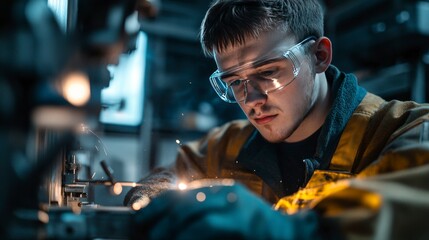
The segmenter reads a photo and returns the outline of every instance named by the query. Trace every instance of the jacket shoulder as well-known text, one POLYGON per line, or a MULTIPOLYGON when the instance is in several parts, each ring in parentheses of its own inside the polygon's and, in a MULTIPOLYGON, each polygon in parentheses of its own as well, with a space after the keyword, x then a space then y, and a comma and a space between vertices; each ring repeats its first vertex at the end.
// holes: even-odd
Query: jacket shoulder
POLYGON ((371 164, 372 166, 379 159, 384 156, 384 153, 388 147, 395 139, 421 124, 428 119, 429 111, 429 104, 422 104, 411 101, 403 101, 393 100, 383 103, 380 107, 371 117, 368 122, 367 126, 361 129, 364 134, 359 147, 355 161, 353 171, 360 172, 371 164))

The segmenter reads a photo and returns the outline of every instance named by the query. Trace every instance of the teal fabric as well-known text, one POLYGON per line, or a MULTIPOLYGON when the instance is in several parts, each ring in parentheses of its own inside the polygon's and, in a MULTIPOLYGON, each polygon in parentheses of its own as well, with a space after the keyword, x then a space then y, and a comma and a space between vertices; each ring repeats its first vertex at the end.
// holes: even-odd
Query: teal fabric
MULTIPOLYGON (((332 90, 333 105, 322 128, 319 136, 315 155, 313 159, 306 160, 307 167, 306 170, 306 180, 310 179, 315 169, 327 169, 341 135, 349 119, 354 111, 366 94, 366 90, 359 86, 356 77, 352 74, 346 74, 339 71, 336 67, 331 65, 326 72, 327 78, 332 90), (312 162, 311 166, 307 164, 312 162)), ((264 140, 262 136, 255 130, 240 152, 237 160, 243 167, 259 176, 264 182, 268 184, 275 193, 280 197, 285 195, 281 181, 281 174, 279 169, 277 155, 276 156, 274 145, 264 140)))
POLYGON ((366 94, 368 92, 363 88, 358 85, 357 78, 352 74, 346 74, 339 71, 336 67, 332 66, 326 71, 326 76, 328 77, 328 81, 332 84, 333 104, 330 112, 322 128, 322 131, 319 137, 318 145, 315 157, 320 163, 320 169, 324 169, 328 168, 329 164, 337 145, 341 135, 352 114, 355 110, 366 94))
POLYGON ((156 198, 145 208, 135 214, 135 226, 134 239, 140 239, 321 239, 323 235, 319 231, 319 220, 314 212, 304 212, 294 215, 285 215, 272 209, 268 204, 239 184, 231 186, 213 186, 184 191, 167 191, 156 198), (206 196, 203 202, 197 200, 197 194, 206 196))

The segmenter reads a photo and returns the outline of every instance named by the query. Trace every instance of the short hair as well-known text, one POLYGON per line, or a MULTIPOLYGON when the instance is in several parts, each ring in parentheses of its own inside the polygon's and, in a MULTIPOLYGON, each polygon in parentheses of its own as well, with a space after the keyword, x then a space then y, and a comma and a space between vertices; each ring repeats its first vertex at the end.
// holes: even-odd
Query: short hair
POLYGON ((213 49, 221 52, 229 47, 239 46, 244 44, 247 38, 258 38, 262 32, 276 29, 282 31, 286 34, 292 34, 296 41, 301 41, 310 36, 321 37, 323 34, 324 12, 319 0, 215 0, 211 5, 204 18, 201 25, 200 36, 200 41, 203 51, 206 56, 212 56, 213 49))

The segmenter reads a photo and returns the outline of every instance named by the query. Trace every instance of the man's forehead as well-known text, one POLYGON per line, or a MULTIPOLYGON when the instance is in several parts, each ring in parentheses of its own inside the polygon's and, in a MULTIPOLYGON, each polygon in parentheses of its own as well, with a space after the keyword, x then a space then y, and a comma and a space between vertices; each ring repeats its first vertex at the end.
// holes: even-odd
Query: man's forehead
POLYGON ((258 38, 251 38, 247 40, 244 44, 237 46, 230 46, 220 52, 215 49, 213 52, 213 55, 219 70, 224 71, 256 60, 264 56, 283 45, 288 46, 292 46, 295 40, 290 37, 287 37, 283 34, 276 33, 272 34, 267 33, 258 38))
POLYGON ((214 51, 214 58, 219 69, 219 70, 223 71, 230 68, 238 65, 242 65, 248 62, 258 58, 259 56, 265 52, 265 50, 256 44, 252 43, 246 43, 248 44, 238 46, 230 47, 221 52, 214 51))

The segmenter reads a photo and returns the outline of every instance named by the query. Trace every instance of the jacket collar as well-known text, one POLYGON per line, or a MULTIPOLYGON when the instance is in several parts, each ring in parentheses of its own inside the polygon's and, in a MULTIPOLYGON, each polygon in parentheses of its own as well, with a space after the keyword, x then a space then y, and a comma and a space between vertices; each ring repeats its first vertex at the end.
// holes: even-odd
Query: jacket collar
POLYGON ((341 72, 335 67, 331 65, 326 72, 328 82, 332 83, 333 105, 322 128, 318 141, 315 157, 319 162, 321 164, 320 169, 327 169, 338 142, 340 138, 341 134, 345 127, 351 116, 366 94, 366 90, 358 85, 356 77, 354 75, 341 72))
MULTIPOLYGON (((315 169, 327 169, 342 132, 353 112, 362 100, 367 91, 358 85, 356 77, 351 74, 346 74, 341 72, 334 66, 330 66, 326 72, 328 82, 331 86, 331 92, 333 99, 333 104, 319 135, 318 142, 314 159, 306 162, 313 162, 314 166, 308 167, 307 180, 311 177, 315 169)), ((278 158, 273 144, 268 143, 256 129, 241 150, 237 159, 240 165, 257 175, 274 190, 273 191, 282 196, 284 195, 281 179, 281 174, 278 165, 278 158)))

